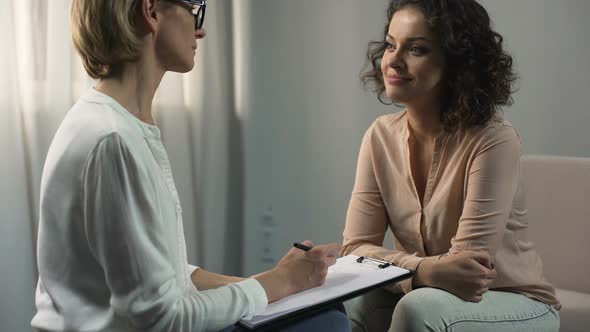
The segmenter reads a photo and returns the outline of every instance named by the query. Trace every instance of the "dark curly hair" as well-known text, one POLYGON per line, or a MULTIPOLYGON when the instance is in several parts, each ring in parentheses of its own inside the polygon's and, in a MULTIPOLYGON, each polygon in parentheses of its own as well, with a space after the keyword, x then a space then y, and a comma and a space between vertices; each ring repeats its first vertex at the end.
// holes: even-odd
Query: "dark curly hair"
MULTIPOLYGON (((503 37, 492 29, 489 16, 485 9, 474 0, 390 0, 387 11, 387 23, 385 27, 384 38, 388 32, 390 22, 395 12, 408 5, 414 6, 422 11, 430 27, 439 36, 446 58, 446 64, 443 105, 440 119, 446 132, 452 132, 486 124, 492 119, 501 106, 512 104, 513 82, 518 78, 512 68, 513 58, 503 50, 503 37)), ((382 103, 385 91, 385 87, 380 66, 386 45, 383 40, 379 41, 371 41, 368 46, 367 56, 369 69, 360 76, 365 86, 371 85, 382 103)))

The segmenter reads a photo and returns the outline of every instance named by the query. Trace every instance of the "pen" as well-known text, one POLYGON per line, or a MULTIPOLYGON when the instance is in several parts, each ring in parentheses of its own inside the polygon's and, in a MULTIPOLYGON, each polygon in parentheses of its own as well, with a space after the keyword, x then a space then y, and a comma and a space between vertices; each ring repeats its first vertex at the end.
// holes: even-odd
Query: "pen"
POLYGON ((312 247, 296 242, 292 245, 296 248, 306 251, 308 251, 312 249, 312 247))

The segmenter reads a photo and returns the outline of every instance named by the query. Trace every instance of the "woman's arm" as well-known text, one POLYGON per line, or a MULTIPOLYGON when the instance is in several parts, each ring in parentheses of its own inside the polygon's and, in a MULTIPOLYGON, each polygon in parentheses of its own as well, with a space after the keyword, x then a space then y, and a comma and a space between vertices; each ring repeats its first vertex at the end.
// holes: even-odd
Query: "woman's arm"
POLYGON ((468 177, 463 210, 458 225, 457 231, 451 242, 450 254, 455 254, 466 250, 486 252, 493 258, 503 238, 509 216, 518 186, 520 161, 520 139, 513 127, 503 126, 488 137, 479 150, 468 170, 468 177))
POLYGON ((144 331, 199 331, 220 330, 237 322, 240 318, 261 312, 271 302, 300 291, 321 285, 325 280, 328 268, 336 262, 340 246, 336 244, 317 246, 306 252, 294 248, 271 270, 256 276, 239 281, 233 277, 219 275, 201 270, 193 271, 198 285, 208 290, 195 291, 183 284, 185 277, 179 278, 173 264, 175 246, 167 242, 166 231, 170 231, 170 222, 163 219, 157 203, 158 197, 153 179, 154 175, 119 135, 115 133, 103 138, 89 156, 82 176, 83 188, 82 196, 84 215, 83 221, 90 250, 102 269, 110 298, 110 302, 116 314, 127 319, 130 329, 144 331), (200 281, 198 276, 206 276, 200 281))
POLYGON ((456 234, 453 238, 449 252, 439 258, 429 258, 421 264, 414 279, 414 286, 430 286, 444 289, 468 301, 479 302, 483 293, 487 292, 496 275, 493 265, 494 256, 503 237, 518 184, 520 152, 520 140, 515 130, 509 126, 504 126, 485 141, 474 158, 468 172, 468 180, 463 210, 456 234))
POLYGON ((186 331, 219 330, 234 323, 244 316, 262 311, 268 305, 264 288, 255 280, 251 279, 210 290, 195 292, 179 283, 173 264, 174 260, 171 250, 175 247, 168 245, 166 235, 170 223, 163 219, 157 205, 158 198, 151 173, 122 137, 117 134, 111 134, 100 141, 90 155, 83 176, 83 204, 85 233, 91 252, 103 270, 105 281, 109 288, 110 302, 116 314, 129 320, 130 329, 144 331, 186 331))
MULTIPOLYGON (((341 255, 353 254, 369 256, 386 260, 404 268, 415 270, 424 258, 398 250, 391 250, 383 247, 383 242, 388 226, 388 216, 376 178, 374 168, 374 161, 379 160, 379 156, 374 156, 371 145, 374 126, 367 130, 362 141, 357 164, 355 183, 348 209, 343 237, 344 239, 341 255)), ((412 288, 412 280, 406 280, 399 283, 404 292, 409 292, 412 288)))
POLYGON ((413 279, 413 287, 431 287, 443 289, 467 301, 474 302, 480 302, 484 293, 488 291, 491 284, 496 277, 496 272, 493 268, 490 257, 486 252, 465 251, 449 256, 429 257, 422 261, 416 271, 416 275, 413 279))
POLYGON ((218 288, 226 285, 239 282, 245 280, 245 278, 238 277, 219 274, 207 271, 201 268, 197 268, 191 275, 191 280, 198 290, 205 290, 218 288))

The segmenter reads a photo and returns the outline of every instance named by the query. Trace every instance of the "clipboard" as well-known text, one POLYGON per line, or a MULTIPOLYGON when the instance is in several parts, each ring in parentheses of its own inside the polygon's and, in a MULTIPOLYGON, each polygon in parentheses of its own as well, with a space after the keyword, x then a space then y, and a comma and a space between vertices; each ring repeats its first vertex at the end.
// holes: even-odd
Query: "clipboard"
POLYGON ((336 307, 342 302, 351 299, 376 288, 410 278, 414 275, 414 271, 398 267, 388 262, 364 256, 349 255, 339 258, 333 266, 329 267, 326 281, 323 285, 294 294, 268 305, 265 311, 254 316, 242 318, 237 324, 249 330, 265 331, 277 329, 281 326, 287 325, 309 315, 336 307))

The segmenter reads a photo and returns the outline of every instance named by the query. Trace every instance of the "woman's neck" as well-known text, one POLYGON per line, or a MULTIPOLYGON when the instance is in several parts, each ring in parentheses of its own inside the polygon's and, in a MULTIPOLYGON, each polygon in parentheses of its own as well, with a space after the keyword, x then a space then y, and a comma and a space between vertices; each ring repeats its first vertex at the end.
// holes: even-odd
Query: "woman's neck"
POLYGON ((142 121, 154 125, 155 123, 152 112, 152 102, 156 91, 165 72, 158 67, 155 61, 151 61, 153 57, 145 57, 135 62, 125 64, 123 69, 118 77, 100 79, 95 88, 97 90, 113 98, 129 112, 142 121))
POLYGON ((444 130, 440 117, 440 110, 435 107, 415 107, 407 106, 407 111, 408 119, 412 134, 417 142, 424 143, 433 143, 436 139, 444 130))

